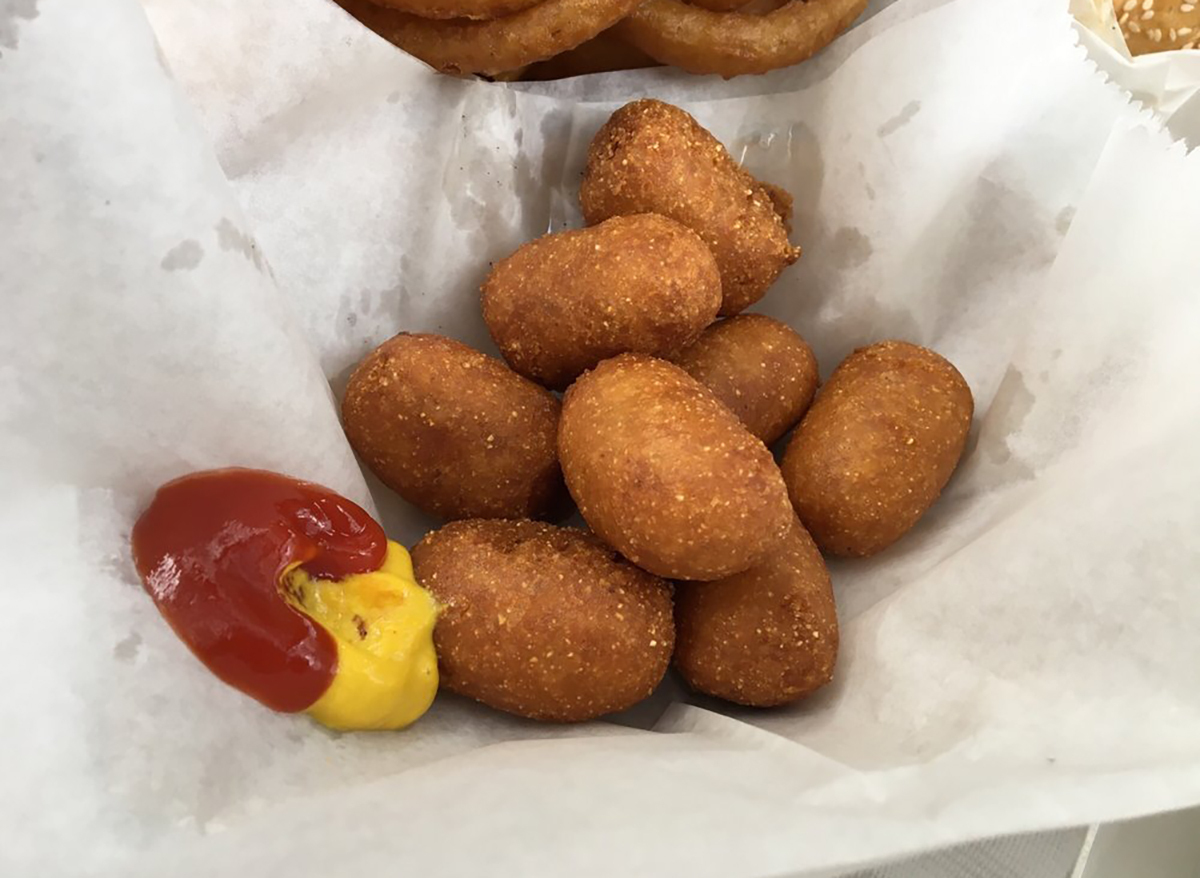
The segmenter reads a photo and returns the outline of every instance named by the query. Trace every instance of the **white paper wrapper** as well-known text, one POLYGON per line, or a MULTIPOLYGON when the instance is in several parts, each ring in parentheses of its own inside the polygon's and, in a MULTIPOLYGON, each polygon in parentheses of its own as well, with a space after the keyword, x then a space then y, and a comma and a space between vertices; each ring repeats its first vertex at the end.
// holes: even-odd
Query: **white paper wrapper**
POLYGON ((1093 61, 1120 86, 1130 92, 1142 104, 1160 116, 1174 137, 1185 141, 1193 147, 1200 146, 1200 50, 1159 52, 1135 57, 1130 54, 1116 17, 1111 0, 1070 0, 1070 8, 1077 21, 1081 40, 1093 61))
POLYGON ((906 0, 888 7, 798 70, 728 83, 657 70, 530 89, 437 78, 320 0, 153 2, 148 7, 172 80, 135 0, 0 0, 0 269, 8 309, 0 328, 0 540, 9 561, 0 645, 6 789, 1 856, 13 874, 427 874, 743 876, 826 871, 984 836, 1107 820, 1200 802, 1200 594, 1193 587, 1200 478, 1191 450, 1200 415, 1194 258, 1200 168, 1085 61, 1064 10, 1033 0, 906 0), (564 728, 527 724, 444 695, 419 725, 402 734, 338 735, 262 708, 211 677, 168 630, 135 580, 126 545, 132 520, 160 481, 196 468, 234 464, 270 467, 319 481, 378 508, 392 535, 412 542, 430 523, 360 474, 338 428, 333 398, 362 353, 400 329, 442 331, 489 349, 475 298, 487 264, 540 232, 578 222, 575 192, 586 142, 616 103, 646 93, 683 103, 759 175, 792 189, 804 256, 762 303, 811 339, 826 374, 854 345, 895 335, 936 347, 959 365, 977 394, 978 425, 968 460, 932 514, 895 549, 871 561, 833 566, 845 639, 837 684, 810 702, 772 713, 735 711, 690 697, 669 680, 652 701, 619 721, 564 728))

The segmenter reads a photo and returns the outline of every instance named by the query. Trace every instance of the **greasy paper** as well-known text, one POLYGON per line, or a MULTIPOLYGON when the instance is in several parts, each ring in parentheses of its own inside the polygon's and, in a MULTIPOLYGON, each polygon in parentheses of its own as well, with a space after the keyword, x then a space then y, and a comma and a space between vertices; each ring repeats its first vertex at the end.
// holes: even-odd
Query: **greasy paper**
POLYGON ((0 5, 0 276, 7 312, 0 326, 0 540, 8 559, 0 637, 6 781, 4 860, 15 874, 429 874, 748 876, 820 872, 984 836, 1112 819, 1200 802, 1200 593, 1193 589, 1200 480, 1191 445, 1200 421, 1194 257, 1200 165, 1088 62, 1063 8, 1033 0, 904 0, 889 5, 801 68, 727 83, 660 70, 515 87, 437 77, 321 0, 151 0, 145 12, 134 0, 12 0, 0 5), (694 697, 669 678, 651 702, 614 721, 567 727, 532 725, 443 694, 428 717, 403 734, 338 734, 265 709, 212 678, 171 633, 137 583, 126 546, 130 525, 159 482, 197 468, 236 464, 269 467, 324 483, 378 510, 392 535, 411 543, 433 524, 360 472, 338 428, 336 401, 351 367, 373 346, 401 329, 444 332, 491 351, 476 295, 488 265, 533 236, 579 223, 576 193, 586 143, 616 104, 647 93, 685 105, 755 173, 794 191, 802 257, 760 304, 811 340, 825 375, 856 345, 893 336, 932 346, 958 364, 975 392, 978 413, 967 459, 941 501, 912 534, 876 559, 832 565, 844 630, 837 681, 827 691, 790 709, 752 713, 694 697))

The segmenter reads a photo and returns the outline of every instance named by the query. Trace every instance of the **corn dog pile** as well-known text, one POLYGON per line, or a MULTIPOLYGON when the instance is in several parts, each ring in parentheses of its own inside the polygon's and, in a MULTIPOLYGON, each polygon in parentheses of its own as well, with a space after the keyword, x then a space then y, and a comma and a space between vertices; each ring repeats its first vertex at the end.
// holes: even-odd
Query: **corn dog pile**
POLYGON ((353 373, 341 406, 346 435, 365 465, 406 500, 450 523, 426 536, 411 550, 415 576, 442 608, 433 634, 444 687, 515 715, 546 721, 582 721, 627 708, 652 693, 672 662, 691 688, 738 704, 763 707, 791 703, 831 681, 838 651, 838 620, 826 555, 862 557, 885 550, 913 527, 938 497, 961 457, 973 415, 972 393, 958 371, 937 353, 904 341, 882 341, 852 352, 818 393, 818 367, 810 346, 793 329, 767 316, 745 313, 801 254, 789 240, 792 196, 751 176, 686 112, 657 100, 639 100, 616 111, 592 141, 579 195, 587 227, 545 235, 495 264, 482 287, 482 313, 504 363, 443 336, 401 333, 370 352, 353 373), (575 506, 589 529, 557 526, 575 506), (780 464, 767 448, 790 431, 780 464))

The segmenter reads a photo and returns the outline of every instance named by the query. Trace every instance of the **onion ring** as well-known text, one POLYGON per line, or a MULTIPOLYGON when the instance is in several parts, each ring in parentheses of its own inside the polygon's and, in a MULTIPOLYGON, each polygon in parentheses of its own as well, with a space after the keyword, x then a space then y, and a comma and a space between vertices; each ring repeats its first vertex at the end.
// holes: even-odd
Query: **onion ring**
POLYGON ((686 0, 691 5, 713 11, 724 12, 737 10, 747 5, 751 0, 686 0))
POLYGON ((637 69, 659 66, 658 62, 640 50, 619 39, 610 30, 601 33, 592 39, 573 49, 528 68, 520 78, 526 81, 537 81, 554 80, 595 73, 637 69))
POLYGON ((365 0, 339 0, 346 10, 380 36, 443 73, 497 75, 546 59, 579 45, 627 16, 642 0, 546 0, 513 15, 488 21, 452 20, 430 20, 379 7, 365 0))
POLYGON ((541 0, 371 0, 375 5, 424 18, 442 20, 451 19, 489 20, 515 14, 543 1, 541 0))
POLYGON ((371 0, 375 5, 429 19, 457 19, 488 20, 514 14, 541 2, 541 0, 371 0))
POLYGON ((867 5, 867 0, 792 0, 776 10, 760 15, 731 12, 715 12, 689 5, 681 0, 647 0, 617 27, 617 34, 658 60, 697 74, 717 74, 727 78, 744 74, 759 74, 804 61, 831 42, 859 16, 867 5))
POLYGON ((745 14, 763 15, 767 13, 778 9, 787 4, 790 0, 751 0, 748 4, 740 8, 739 11, 745 14))

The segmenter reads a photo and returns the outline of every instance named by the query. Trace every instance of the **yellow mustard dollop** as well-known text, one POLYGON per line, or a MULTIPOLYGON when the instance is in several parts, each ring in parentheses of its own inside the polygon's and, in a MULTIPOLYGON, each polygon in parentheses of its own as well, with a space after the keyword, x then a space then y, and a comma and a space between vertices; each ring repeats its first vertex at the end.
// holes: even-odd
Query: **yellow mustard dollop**
POLYGON ((287 601, 327 630, 337 643, 337 672, 325 693, 306 711, 319 722, 338 731, 397 729, 409 725, 426 712, 436 695, 438 683, 437 661, 432 637, 438 611, 436 600, 416 583, 409 554, 400 544, 390 541, 381 569, 336 580, 315 580, 297 567, 286 572, 283 593, 287 601))

